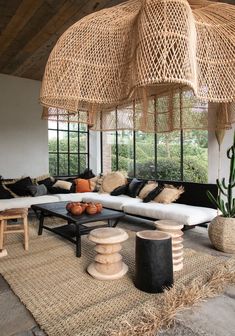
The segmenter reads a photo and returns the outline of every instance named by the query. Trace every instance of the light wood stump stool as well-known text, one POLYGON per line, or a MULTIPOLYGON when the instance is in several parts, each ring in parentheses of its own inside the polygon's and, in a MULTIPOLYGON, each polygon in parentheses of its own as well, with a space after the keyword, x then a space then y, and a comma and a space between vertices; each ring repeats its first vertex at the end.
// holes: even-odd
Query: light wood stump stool
POLYGON ((98 228, 100 229, 95 229, 90 232, 88 239, 97 244, 94 249, 98 253, 95 257, 95 262, 89 265, 87 269, 88 273, 93 277, 99 280, 113 280, 118 279, 125 275, 128 270, 127 265, 122 261, 122 257, 120 253, 118 253, 122 247, 120 243, 128 239, 128 235, 123 229, 117 228, 98 228))
POLYGON ((173 220, 160 220, 155 222, 155 225, 157 229, 170 235, 171 235, 172 239, 172 247, 173 267, 173 271, 178 271, 182 269, 183 267, 183 237, 182 239, 183 234, 182 230, 184 226, 181 224, 173 220))
POLYGON ((3 250, 4 239, 4 235, 6 234, 19 233, 24 233, 24 246, 25 250, 28 250, 29 246, 28 222, 27 218, 28 214, 28 209, 26 208, 18 208, 16 209, 10 209, 3 211, 0 212, 0 256, 4 256, 7 255, 6 249, 3 250), (22 224, 8 224, 7 221, 13 219, 20 219, 24 220, 22 224))

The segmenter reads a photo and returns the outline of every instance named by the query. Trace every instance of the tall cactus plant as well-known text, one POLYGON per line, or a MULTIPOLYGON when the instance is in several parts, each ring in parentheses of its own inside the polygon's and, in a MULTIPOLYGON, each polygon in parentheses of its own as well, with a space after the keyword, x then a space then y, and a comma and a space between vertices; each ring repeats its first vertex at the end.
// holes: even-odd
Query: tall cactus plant
POLYGON ((233 189, 235 186, 235 131, 234 134, 233 144, 227 151, 227 157, 231 160, 230 165, 230 172, 228 184, 226 184, 225 179, 224 177, 220 182, 217 178, 216 182, 219 192, 219 193, 216 199, 208 190, 207 194, 212 203, 217 206, 218 209, 222 212, 222 216, 225 217, 235 218, 235 198, 233 198, 233 189))

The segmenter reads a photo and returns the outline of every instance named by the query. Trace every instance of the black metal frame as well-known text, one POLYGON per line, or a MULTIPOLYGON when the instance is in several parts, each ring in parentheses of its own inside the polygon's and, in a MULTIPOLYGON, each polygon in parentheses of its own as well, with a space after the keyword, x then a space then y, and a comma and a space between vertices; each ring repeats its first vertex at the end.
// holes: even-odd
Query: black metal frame
MULTIPOLYGON (((184 163, 184 135, 182 130, 178 132, 180 132, 180 179, 178 180, 184 181, 184 173, 183 169, 184 163)), ((136 135, 137 131, 132 131, 133 137, 133 177, 136 177, 136 135)), ((155 172, 155 176, 156 180, 158 178, 157 167, 157 159, 158 155, 157 146, 157 133, 155 133, 154 136, 154 145, 155 143, 154 150, 154 154, 155 172)), ((118 131, 115 131, 111 133, 115 136, 115 143, 116 151, 115 149, 116 157, 115 162, 116 170, 120 169, 119 168, 118 153, 118 139, 119 135, 118 131)), ((104 156, 103 151, 103 135, 101 131, 100 142, 102 143, 100 144, 101 152, 100 156, 101 162, 101 173, 103 173, 103 160, 104 156)))
POLYGON ((55 175, 60 176, 62 176, 60 173, 60 155, 65 153, 68 157, 68 159, 67 174, 63 174, 63 176, 71 176, 70 167, 70 155, 77 155, 78 157, 78 165, 76 174, 80 174, 81 173, 81 169, 80 165, 81 161, 81 155, 83 155, 87 157, 88 168, 89 170, 89 153, 89 129, 88 127, 86 132, 80 129, 80 125, 78 122, 78 129, 76 130, 71 130, 70 128, 70 124, 68 121, 68 126, 66 130, 60 128, 60 122, 57 118, 56 124, 57 122, 57 126, 56 129, 50 128, 48 126, 48 131, 56 131, 57 133, 57 148, 56 152, 49 151, 49 157, 51 153, 52 154, 56 155, 57 160, 56 173, 55 175), (60 151, 59 144, 59 132, 61 131, 66 132, 68 137, 68 151, 60 151), (78 137, 78 152, 71 152, 70 149, 70 136, 69 138, 70 133, 77 133, 78 137), (79 151, 80 147, 80 134, 87 134, 87 151, 85 152, 81 152, 79 151))
POLYGON ((104 212, 94 215, 89 215, 83 214, 79 216, 75 216, 69 215, 65 209, 67 202, 58 202, 54 203, 32 205, 31 207, 39 220, 38 235, 42 235, 44 229, 54 233, 68 240, 76 245, 76 257, 81 257, 81 236, 86 235, 95 228, 112 227, 116 227, 120 219, 124 217, 124 213, 111 209, 108 214, 104 212), (51 227, 44 225, 44 219, 47 217, 56 217, 64 219, 67 223, 66 225, 51 227), (103 223, 99 225, 91 226, 86 226, 85 224, 93 222, 100 222, 107 221, 107 223, 103 223), (57 211, 57 206, 60 205, 64 211, 64 212, 57 211))

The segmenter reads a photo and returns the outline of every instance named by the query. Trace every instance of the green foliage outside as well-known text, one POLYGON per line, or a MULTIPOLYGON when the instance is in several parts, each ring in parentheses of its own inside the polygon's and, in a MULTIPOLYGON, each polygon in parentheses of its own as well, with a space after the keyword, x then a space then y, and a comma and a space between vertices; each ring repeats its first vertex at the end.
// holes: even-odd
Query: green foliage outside
MULTIPOLYGON (((136 176, 140 178, 151 179, 176 180, 181 180, 180 159, 181 155, 180 138, 180 131, 164 134, 157 134, 157 152, 155 149, 155 134, 138 132, 136 134, 136 176), (157 154, 157 176, 155 173, 155 151, 157 154)), ((81 133, 79 141, 80 143, 80 151, 78 147, 78 132, 69 132, 69 140, 70 154, 68 154, 68 132, 59 131, 59 172, 57 172, 57 131, 49 130, 49 161, 50 173, 53 175, 76 175, 79 171, 82 172, 87 166, 87 154, 78 154, 87 152, 87 141, 86 134, 81 133), (68 160, 70 160, 70 172, 68 172, 68 160)), ((208 135, 207 131, 192 131, 183 133, 183 180, 188 181, 206 183, 207 179, 208 163, 207 164, 208 156, 207 150, 208 144, 208 135)), ((133 132, 129 131, 120 131, 118 135, 118 169, 127 171, 129 176, 134 176, 134 159, 133 132)), ((110 144, 112 153, 112 170, 116 170, 116 149, 114 137, 112 139, 112 144, 110 144)), ((105 153, 103 155, 105 159, 105 153)))
MULTIPOLYGON (((138 178, 153 179, 174 180, 181 180, 180 165, 181 150, 180 143, 180 132, 172 132, 172 133, 157 135, 157 176, 155 173, 155 149, 154 134, 136 133, 136 174, 138 178)), ((208 145, 208 135, 207 131, 192 131, 188 132, 184 132, 183 136, 184 140, 183 144, 183 180, 188 181, 206 183, 208 178, 207 174, 208 168, 208 153, 207 149, 208 145)), ((122 143, 126 143, 119 146, 118 151, 118 169, 127 171, 129 176, 133 176, 134 174, 133 166, 134 162, 133 157, 133 141, 125 141, 124 139, 130 139, 131 136, 129 131, 124 131, 119 134, 122 143)), ((116 164, 115 145, 112 145, 112 170, 116 170, 116 164)))
POLYGON ((87 155, 78 153, 87 153, 87 138, 86 134, 82 133, 80 134, 79 143, 79 148, 78 145, 78 132, 69 132, 69 148, 70 154, 68 154, 68 132, 59 131, 59 171, 57 171, 57 131, 49 131, 49 169, 51 175, 76 175, 80 172, 83 172, 86 167, 87 169, 87 155), (70 171, 68 171, 68 161, 70 161, 70 171), (77 149, 80 148, 80 150, 77 149))

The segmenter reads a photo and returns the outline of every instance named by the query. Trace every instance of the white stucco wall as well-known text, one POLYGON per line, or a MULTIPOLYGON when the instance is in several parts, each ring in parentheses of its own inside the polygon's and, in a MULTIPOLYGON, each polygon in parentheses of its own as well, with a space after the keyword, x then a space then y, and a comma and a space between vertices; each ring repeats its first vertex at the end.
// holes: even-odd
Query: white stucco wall
MULTIPOLYGON (((233 142, 233 137, 235 129, 235 125, 233 123, 233 128, 225 131, 224 138, 220 148, 220 154, 219 151, 219 146, 214 131, 209 132, 208 143, 208 183, 214 183, 218 177, 225 177, 227 181, 229 175, 229 171, 230 161, 227 157, 226 153, 228 148, 232 146, 233 142)), ((216 112, 217 104, 210 104, 209 109, 209 113, 211 119, 216 112)))
POLYGON ((39 92, 41 82, 17 77, 0 74, 0 174, 5 178, 11 178, 25 176, 37 176, 42 175, 48 172, 48 138, 47 121, 41 119, 42 108, 39 104, 39 92))
POLYGON ((100 136, 100 132, 90 131, 89 144, 89 149, 90 153, 89 160, 90 169, 92 169, 93 173, 96 175, 100 174, 101 170, 101 149, 100 145, 101 143, 100 136))

